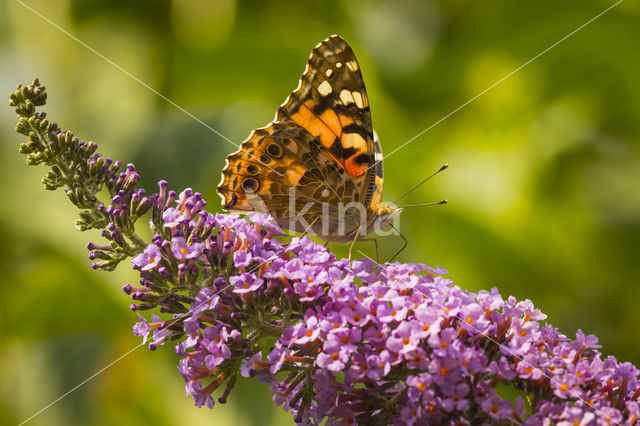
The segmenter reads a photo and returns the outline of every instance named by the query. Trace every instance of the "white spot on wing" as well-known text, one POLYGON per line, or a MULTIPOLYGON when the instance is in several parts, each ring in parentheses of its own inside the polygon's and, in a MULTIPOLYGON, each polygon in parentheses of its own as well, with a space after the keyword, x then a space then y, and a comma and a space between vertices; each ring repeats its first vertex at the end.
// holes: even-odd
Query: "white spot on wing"
POLYGON ((354 100, 352 94, 349 90, 343 89, 340 93, 340 98, 345 105, 347 105, 351 103, 354 103, 354 100))
POLYGON ((336 68, 338 69, 342 68, 342 64, 343 66, 342 62, 337 62, 335 65, 336 68))
POLYGON ((358 108, 362 108, 364 107, 363 100, 361 93, 355 91, 351 93, 355 103, 358 107, 358 108))
POLYGON ((332 91, 332 88, 329 82, 325 80, 317 87, 317 89, 321 96, 325 96, 329 95, 332 91))
POLYGON ((326 77, 331 78, 334 74, 334 73, 333 69, 328 68, 325 72, 326 77))
POLYGON ((354 71, 354 72, 358 70, 358 66, 356 61, 355 60, 351 60, 346 63, 347 67, 352 71, 354 71))

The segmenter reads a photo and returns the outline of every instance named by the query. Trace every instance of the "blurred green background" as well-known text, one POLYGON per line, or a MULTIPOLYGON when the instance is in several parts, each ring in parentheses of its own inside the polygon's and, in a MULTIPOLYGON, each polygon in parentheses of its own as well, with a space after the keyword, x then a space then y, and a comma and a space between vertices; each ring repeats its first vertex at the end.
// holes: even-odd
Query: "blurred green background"
MULTIPOLYGON (((385 160, 385 200, 393 200, 447 161, 450 169, 407 197, 407 204, 449 199, 448 206, 406 210, 400 225, 410 244, 399 259, 446 267, 457 284, 471 292, 497 286, 503 295, 532 300, 565 335, 574 336, 578 327, 599 337, 605 354, 640 365, 640 340, 638 336, 640 215, 640 3, 627 0, 385 160)), ((557 2, 467 1, 288 1, 118 0, 24 0, 30 7, 237 143, 272 119, 277 107, 296 85, 312 46, 335 32, 349 41, 359 58, 370 100, 374 124, 387 154, 614 3, 610 1, 557 2)), ((126 264, 113 273, 91 271, 84 244, 97 236, 74 231, 76 213, 62 192, 45 192, 39 182, 45 168, 28 167, 17 149, 23 137, 13 132, 15 117, 10 107, 0 108, 0 217, 0 423, 15 425, 139 343, 130 330, 136 319, 120 286, 137 280, 126 264)), ((175 190, 190 186, 204 194, 211 210, 220 210, 216 188, 225 156, 236 148, 17 2, 6 0, 0 3, 0 86, 4 94, 38 76, 49 89, 48 116, 80 137, 97 141, 103 154, 136 164, 148 191, 163 177, 175 190)), ((137 350, 30 422, 35 425, 80 424, 292 424, 291 417, 271 405, 268 389, 256 381, 241 381, 226 406, 198 410, 185 395, 171 346, 157 351, 137 350)), ((381 240, 381 259, 388 259, 402 244, 397 236, 381 240)), ((363 243, 359 248, 372 255, 372 246, 363 243)))

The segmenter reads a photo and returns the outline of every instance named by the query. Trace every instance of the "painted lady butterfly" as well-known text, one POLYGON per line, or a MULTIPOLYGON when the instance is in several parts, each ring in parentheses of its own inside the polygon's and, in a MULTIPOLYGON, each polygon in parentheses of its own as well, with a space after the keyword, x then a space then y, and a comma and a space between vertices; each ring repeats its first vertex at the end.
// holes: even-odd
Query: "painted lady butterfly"
POLYGON ((261 211, 270 213, 281 227, 299 232, 310 232, 327 241, 344 243, 362 239, 375 229, 383 229, 391 225, 403 209, 389 206, 381 206, 383 175, 381 146, 373 130, 368 99, 358 62, 352 49, 340 36, 333 35, 316 46, 312 52, 298 86, 277 111, 274 121, 264 128, 254 130, 238 151, 228 156, 222 172, 222 180, 217 189, 222 198, 223 208, 231 212, 261 211))

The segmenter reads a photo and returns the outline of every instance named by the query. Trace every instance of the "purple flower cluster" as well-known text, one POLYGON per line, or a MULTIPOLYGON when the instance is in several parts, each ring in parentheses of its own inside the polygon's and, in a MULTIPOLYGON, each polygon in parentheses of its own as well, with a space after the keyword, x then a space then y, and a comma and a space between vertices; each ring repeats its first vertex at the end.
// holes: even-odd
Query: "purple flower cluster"
POLYGON ((324 247, 306 237, 285 243, 272 238, 279 233, 264 215, 251 215, 251 223, 234 215, 211 215, 198 209, 198 218, 180 211, 194 197, 188 190, 177 199, 178 208, 163 217, 174 235, 193 234, 202 223, 218 230, 199 242, 175 235, 169 240, 156 239, 133 263, 143 276, 166 274, 172 263, 180 270, 225 265, 225 273, 210 276, 185 313, 174 313, 184 328, 167 333, 169 322, 138 323, 135 333, 145 335, 155 329, 153 347, 165 342, 170 335, 180 340, 175 349, 180 358, 179 369, 197 406, 214 407, 213 392, 226 381, 227 386, 218 400, 225 402, 238 374, 269 383, 276 403, 293 413, 297 422, 347 424, 379 422, 394 424, 472 424, 507 419, 519 424, 614 424, 634 421, 640 414, 637 401, 640 394, 639 371, 629 363, 619 363, 612 357, 604 358, 598 351, 597 338, 579 332, 573 341, 551 326, 540 324, 546 318, 530 301, 518 302, 512 296, 504 300, 495 288, 475 294, 462 290, 443 276, 447 271, 418 264, 375 264, 372 260, 340 261, 324 247), (510 386, 521 394, 512 401, 500 395, 500 386, 510 386))
POLYGON ((110 270, 129 257, 140 274, 139 286, 125 285, 122 289, 133 298, 133 311, 156 309, 170 318, 152 314, 150 321, 141 315, 133 331, 154 349, 167 342, 174 342, 187 392, 198 406, 214 407, 214 391, 226 384, 217 401, 225 403, 239 375, 257 378, 271 387, 274 402, 292 413, 296 421, 307 424, 507 424, 550 425, 635 424, 640 416, 638 368, 599 353, 596 337, 579 333, 571 340, 543 321, 546 317, 527 300, 503 299, 496 289, 474 293, 464 291, 443 276, 447 271, 418 264, 377 264, 370 260, 337 260, 331 252, 307 238, 276 239, 282 232, 266 215, 252 214, 247 221, 236 215, 210 214, 202 195, 188 189, 179 194, 168 190, 168 182, 160 181, 158 193, 147 196, 138 186, 139 176, 131 163, 121 172, 122 163, 101 157, 94 142, 81 142, 34 110, 46 101, 45 89, 37 80, 30 86, 20 86, 10 97, 19 119, 16 130, 28 138, 20 147, 31 165, 44 163, 51 168, 44 180, 46 189, 64 188, 71 202, 83 210, 76 224, 79 229, 101 229, 107 244, 88 243, 93 267, 110 270), (149 224, 154 235, 150 244, 137 235, 136 223, 150 211, 149 224), (105 187, 109 195, 107 202, 99 201, 105 187))

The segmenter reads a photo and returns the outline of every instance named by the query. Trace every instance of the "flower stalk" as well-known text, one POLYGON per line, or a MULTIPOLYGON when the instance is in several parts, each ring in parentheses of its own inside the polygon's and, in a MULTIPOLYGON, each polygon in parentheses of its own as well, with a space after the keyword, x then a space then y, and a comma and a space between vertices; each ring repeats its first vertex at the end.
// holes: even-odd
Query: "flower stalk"
POLYGON ((149 319, 139 313, 133 331, 154 349, 171 341, 179 358, 178 366, 196 406, 215 406, 214 393, 225 404, 239 376, 256 378, 270 386, 274 402, 292 413, 295 422, 310 424, 485 424, 635 424, 640 416, 638 368, 600 353, 596 337, 579 332, 572 340, 544 321, 546 317, 528 300, 504 299, 495 288, 475 293, 465 291, 445 277, 447 270, 414 263, 377 264, 369 259, 354 260, 338 259, 326 248, 307 238, 286 238, 267 215, 252 214, 247 217, 209 213, 202 195, 188 188, 178 194, 164 181, 158 182, 158 191, 150 195, 138 187, 139 177, 134 166, 102 157, 94 142, 82 142, 35 110, 46 102, 45 88, 36 79, 30 86, 21 86, 9 96, 18 116, 17 131, 28 138, 20 147, 30 165, 42 164, 50 168, 43 180, 46 190, 64 189, 70 201, 81 210, 76 226, 79 230, 98 229, 104 241, 87 243, 92 268, 110 270, 128 258, 141 277, 138 283, 125 285, 122 290, 133 299, 132 311, 156 310, 149 319), (135 228, 145 221, 154 235, 149 242, 139 237, 135 228), (500 388, 509 387, 520 395, 511 400, 502 396, 500 388))

